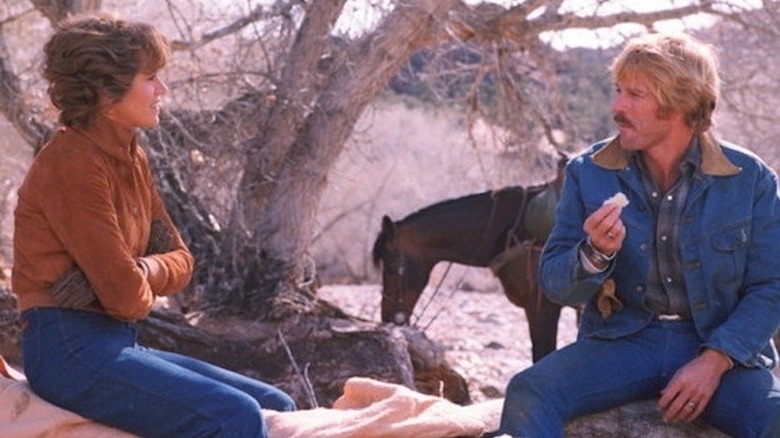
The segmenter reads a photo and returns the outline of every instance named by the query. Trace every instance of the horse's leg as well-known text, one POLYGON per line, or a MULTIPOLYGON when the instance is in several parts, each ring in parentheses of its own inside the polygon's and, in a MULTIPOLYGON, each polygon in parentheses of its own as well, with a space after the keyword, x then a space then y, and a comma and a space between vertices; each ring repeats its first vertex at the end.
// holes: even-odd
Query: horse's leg
POLYGON ((536 266, 538 262, 539 252, 537 248, 529 247, 527 251, 520 253, 514 258, 505 264, 496 274, 503 286, 507 298, 514 304, 524 309, 528 323, 530 336, 532 344, 532 356, 534 363, 556 349, 558 325, 561 310, 561 306, 551 302, 541 291, 536 278, 536 266))
POLYGON ((532 287, 533 293, 532 301, 526 308, 526 315, 528 320, 530 335, 532 342, 532 356, 533 362, 537 362, 545 356, 555 350, 557 346, 557 342, 558 324, 562 306, 552 302, 543 294, 538 286, 532 287))

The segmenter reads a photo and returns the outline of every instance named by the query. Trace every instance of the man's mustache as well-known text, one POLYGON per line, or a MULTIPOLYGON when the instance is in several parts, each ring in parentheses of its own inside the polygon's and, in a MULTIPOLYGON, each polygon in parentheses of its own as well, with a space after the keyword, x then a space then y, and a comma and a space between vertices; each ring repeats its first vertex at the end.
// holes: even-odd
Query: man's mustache
POLYGON ((629 119, 628 119, 624 116, 620 114, 616 114, 613 118, 614 122, 619 125, 633 126, 629 119))

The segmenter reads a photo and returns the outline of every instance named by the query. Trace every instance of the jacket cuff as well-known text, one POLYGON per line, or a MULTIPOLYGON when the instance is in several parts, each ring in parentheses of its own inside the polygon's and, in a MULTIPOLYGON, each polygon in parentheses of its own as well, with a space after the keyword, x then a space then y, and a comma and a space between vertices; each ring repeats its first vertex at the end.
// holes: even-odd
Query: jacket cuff
POLYGON ((153 256, 148 256, 144 257, 141 257, 136 260, 138 265, 144 273, 152 291, 156 295, 161 291, 162 291, 167 283, 168 275, 167 267, 153 256))

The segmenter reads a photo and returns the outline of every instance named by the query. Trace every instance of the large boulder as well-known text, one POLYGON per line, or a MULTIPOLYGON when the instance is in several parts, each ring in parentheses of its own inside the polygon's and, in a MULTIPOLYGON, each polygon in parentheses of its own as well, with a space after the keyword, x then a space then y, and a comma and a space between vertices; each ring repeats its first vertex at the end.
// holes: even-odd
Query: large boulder
POLYGON ((728 436, 701 422, 667 424, 662 421, 660 413, 657 409, 655 400, 648 400, 628 404, 611 410, 578 418, 568 424, 566 430, 566 438, 575 438, 616 437, 627 438, 727 438, 728 436))

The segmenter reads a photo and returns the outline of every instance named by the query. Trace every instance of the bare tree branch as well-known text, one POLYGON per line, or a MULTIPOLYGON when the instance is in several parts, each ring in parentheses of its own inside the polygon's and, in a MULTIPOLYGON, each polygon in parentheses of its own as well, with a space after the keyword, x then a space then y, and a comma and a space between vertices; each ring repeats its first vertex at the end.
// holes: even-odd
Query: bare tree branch
POLYGON ((246 203, 247 207, 256 204, 256 208, 244 210, 244 224, 251 230, 252 218, 262 218, 270 185, 274 183, 286 156, 307 115, 311 112, 313 101, 319 91, 314 85, 320 82, 318 64, 330 43, 330 33, 342 10, 345 0, 323 0, 312 3, 303 21, 293 46, 290 50, 277 84, 276 103, 264 124, 263 134, 254 140, 248 156, 248 164, 245 172, 243 185, 247 188, 245 193, 254 201, 246 203))
POLYGON ((0 30, 5 25, 12 22, 16 21, 25 16, 35 11, 34 7, 15 14, 11 14, 8 16, 0 20, 0 30))
POLYGON ((247 14, 219 28, 203 34, 200 38, 194 41, 174 40, 171 43, 173 50, 193 50, 201 47, 209 43, 230 35, 236 34, 248 26, 257 22, 275 17, 283 16, 288 16, 296 3, 276 2, 270 5, 259 4, 247 14))
MULTIPOLYGON (((284 205, 295 201, 294 193, 306 193, 318 200, 326 184, 327 171, 339 155, 352 131, 354 124, 367 105, 417 49, 431 42, 431 34, 440 32, 445 17, 454 5, 454 1, 429 2, 411 1, 400 4, 382 23, 376 31, 351 47, 344 62, 330 75, 326 87, 320 95, 303 131, 286 156, 279 180, 285 183, 278 185, 268 201, 268 211, 283 211, 284 205)), ((258 232, 266 248, 275 248, 283 253, 300 254, 300 249, 292 248, 289 237, 292 230, 302 230, 304 235, 311 235, 315 221, 316 210, 307 211, 303 205, 299 205, 297 211, 305 212, 297 217, 281 216, 272 217, 265 215, 258 232)), ((310 198, 297 200, 302 203, 309 202, 310 198)))
POLYGON ((53 27, 63 19, 70 15, 83 12, 100 10, 102 4, 102 0, 29 0, 38 11, 51 22, 53 27))
POLYGON ((29 145, 36 151, 42 147, 52 128, 39 120, 34 109, 28 105, 21 89, 19 78, 13 70, 10 63, 10 54, 4 32, 0 32, 0 112, 16 129, 29 145))
POLYGON ((701 13, 706 13, 722 17, 730 17, 747 10, 733 1, 702 0, 688 5, 667 8, 646 12, 636 12, 630 11, 607 14, 584 14, 580 11, 560 13, 560 9, 563 4, 561 0, 552 1, 535 0, 523 2, 508 9, 492 3, 481 3, 473 7, 462 3, 453 8, 449 30, 452 36, 461 40, 475 39, 482 42, 495 41, 513 41, 517 44, 523 45, 538 39, 539 35, 545 32, 552 32, 575 28, 592 30, 612 27, 618 24, 633 23, 650 28, 658 21, 679 19, 701 13), (541 15, 536 15, 539 8, 545 8, 541 15))

